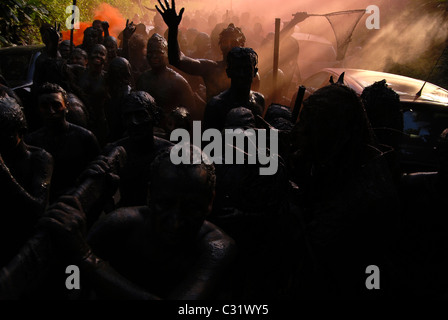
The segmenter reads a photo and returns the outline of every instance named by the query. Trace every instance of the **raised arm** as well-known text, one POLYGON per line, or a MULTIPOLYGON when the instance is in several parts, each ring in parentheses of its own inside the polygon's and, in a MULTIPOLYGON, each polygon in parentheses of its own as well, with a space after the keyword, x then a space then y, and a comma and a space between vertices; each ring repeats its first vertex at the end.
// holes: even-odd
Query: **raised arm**
POLYGON ((194 59, 183 54, 180 50, 178 39, 178 28, 181 21, 184 10, 184 8, 181 9, 177 15, 175 5, 175 0, 172 0, 172 4, 171 9, 167 0, 164 0, 165 5, 164 6, 160 0, 158 0, 160 7, 155 6, 157 10, 161 15, 168 28, 168 55, 169 63, 180 70, 193 75, 201 75, 204 63, 207 60, 199 59, 194 59))
POLYGON ((291 30, 295 27, 295 25, 303 21, 310 16, 305 12, 298 12, 294 14, 293 13, 293 18, 292 20, 288 22, 288 24, 284 26, 280 32, 282 37, 287 36, 291 30))
POLYGON ((168 53, 169 63, 175 67, 179 67, 180 62, 181 58, 181 54, 179 45, 178 40, 178 27, 182 19, 184 8, 180 10, 179 14, 176 13, 175 5, 175 1, 172 0, 172 8, 170 8, 168 1, 164 0, 165 6, 158 0, 160 8, 156 5, 156 9, 161 15, 164 21, 168 27, 168 53))
POLYGON ((101 25, 104 32, 104 38, 108 37, 109 35, 110 37, 109 28, 110 27, 108 21, 102 21, 101 25))
POLYGON ((123 36, 122 43, 122 56, 128 60, 129 60, 129 48, 128 44, 129 40, 134 33, 136 29, 136 28, 133 23, 133 21, 132 20, 130 24, 129 21, 129 19, 127 19, 125 28, 122 32, 122 38, 123 36))

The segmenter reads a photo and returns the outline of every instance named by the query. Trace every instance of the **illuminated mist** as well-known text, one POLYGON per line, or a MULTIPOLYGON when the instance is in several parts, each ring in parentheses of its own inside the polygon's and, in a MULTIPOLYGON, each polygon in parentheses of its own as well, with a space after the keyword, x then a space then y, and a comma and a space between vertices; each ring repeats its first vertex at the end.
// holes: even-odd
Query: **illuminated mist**
MULTIPOLYGON (((274 32, 275 18, 280 18, 283 26, 291 19, 294 13, 304 11, 310 14, 324 14, 338 11, 364 9, 371 4, 380 7, 380 30, 367 30, 366 23, 369 14, 364 14, 355 29, 344 61, 336 61, 336 39, 330 24, 324 16, 310 17, 295 26, 293 37, 299 41, 300 51, 298 64, 300 75, 287 80, 295 80, 294 85, 298 85, 305 78, 320 68, 336 66, 361 68, 382 71, 392 63, 405 63, 413 61, 430 47, 441 53, 445 45, 448 27, 446 20, 442 13, 422 15, 411 11, 416 9, 410 6, 413 2, 409 0, 318 0, 284 0, 280 2, 276 0, 180 0, 176 2, 177 10, 185 6, 184 19, 179 27, 187 29, 192 27, 210 34, 211 29, 207 21, 210 15, 214 15, 216 22, 233 22, 243 30, 247 36, 246 46, 252 46, 253 42, 250 36, 257 21, 262 25, 263 38, 274 32)), ((124 28, 126 19, 131 17, 124 17, 119 10, 103 2, 95 11, 95 18, 109 21, 111 35, 116 36, 124 28)), ((255 48, 259 55, 259 67, 262 77, 272 71, 273 58, 273 40, 267 46, 255 48)), ((291 50, 281 47, 280 56, 282 60, 298 59, 291 50)), ((81 24, 81 29, 75 32, 75 44, 81 44, 82 32, 91 22, 81 24)), ((156 1, 143 0, 142 4, 153 9, 156 1)), ((63 39, 69 39, 69 32, 65 31, 63 39)), ((147 10, 152 21, 155 13, 147 10)), ((296 68, 284 63, 283 68, 296 68)), ((136 6, 136 12, 141 12, 141 8, 136 6)), ((290 70, 282 70, 286 75, 290 70)))

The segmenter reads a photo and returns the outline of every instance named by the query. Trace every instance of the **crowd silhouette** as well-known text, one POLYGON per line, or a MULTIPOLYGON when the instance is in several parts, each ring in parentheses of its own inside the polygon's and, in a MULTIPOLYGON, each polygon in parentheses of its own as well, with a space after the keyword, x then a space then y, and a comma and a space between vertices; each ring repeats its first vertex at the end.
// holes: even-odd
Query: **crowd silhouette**
MULTIPOLYGON (((369 85, 360 96, 341 82, 329 83, 304 100, 298 120, 293 119, 288 89, 276 96, 268 83, 273 70, 259 71, 257 49, 272 42, 258 21, 248 14, 204 17, 200 11, 188 14, 188 8, 177 11, 173 2, 159 2, 154 20, 130 21, 117 39, 108 34, 109 23, 97 20, 85 30, 82 44, 73 49, 54 26, 44 24, 40 30, 45 47, 37 62, 32 91, 26 100, 17 95, 5 84, 0 85, 0 203, 3 221, 0 225, 0 299, 65 299, 69 300, 124 299, 270 299, 274 300, 317 299, 396 299, 414 297, 447 298, 448 289, 448 225, 445 213, 448 157, 447 130, 440 133, 438 172, 403 173, 398 152, 403 125, 399 96, 382 81, 369 85), (189 146, 189 159, 200 153, 201 162, 174 164, 169 155, 178 142, 169 140, 175 128, 192 132, 193 121, 202 121, 202 131, 215 128, 224 135, 227 130, 252 130, 257 137, 261 130, 276 130, 279 141, 268 140, 266 147, 278 142, 278 165, 274 175, 259 175, 261 163, 212 163, 198 145, 189 146), (81 290, 67 290, 65 269, 69 264, 78 266, 82 275, 81 290), (366 267, 376 265, 382 273, 380 290, 366 288, 366 267)), ((298 89, 301 84, 297 61, 298 48, 288 36, 291 26, 306 18, 306 13, 298 13, 283 32, 291 59, 280 64, 283 87, 298 89)), ((242 152, 245 160, 265 150, 253 149, 253 155, 233 143, 222 149, 242 152)))

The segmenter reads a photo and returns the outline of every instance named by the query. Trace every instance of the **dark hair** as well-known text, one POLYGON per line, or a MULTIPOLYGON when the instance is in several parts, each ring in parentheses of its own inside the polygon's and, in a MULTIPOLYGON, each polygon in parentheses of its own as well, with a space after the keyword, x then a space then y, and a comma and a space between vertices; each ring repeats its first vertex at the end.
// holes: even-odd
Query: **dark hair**
POLYGON ((72 58, 75 54, 79 53, 83 58, 87 60, 88 59, 88 55, 86 51, 81 48, 74 48, 73 52, 72 52, 71 56, 72 58))
POLYGON ((242 28, 235 27, 234 23, 230 23, 227 28, 223 29, 219 35, 219 44, 221 44, 222 40, 226 38, 228 38, 235 39, 241 47, 245 45, 246 39, 246 38, 241 29, 242 28))
POLYGON ((208 43, 209 45, 210 43, 210 37, 207 33, 203 32, 199 32, 201 33, 198 33, 194 40, 193 44, 197 46, 200 46, 208 43))
POLYGON ((103 41, 103 45, 104 45, 108 42, 113 42, 116 46, 117 44, 117 39, 115 37, 111 36, 108 36, 104 37, 103 41))
POLYGON ((294 125, 292 121, 292 113, 289 107, 287 106, 272 103, 268 108, 264 117, 265 121, 278 130, 291 131, 294 125))
POLYGON ((386 79, 376 82, 363 90, 361 97, 369 119, 373 128, 377 128, 386 127, 398 130, 403 131, 403 118, 399 95, 394 90, 387 86, 386 79))
POLYGON ((345 85, 339 84, 332 84, 319 89, 303 102, 303 107, 300 116, 298 127, 302 128, 303 139, 316 139, 322 142, 328 140, 328 146, 320 145, 319 148, 328 149, 328 152, 332 152, 332 158, 345 161, 345 165, 350 166, 365 160, 365 154, 366 146, 376 146, 376 140, 372 130, 362 103, 355 91, 345 85), (311 134, 314 136, 307 136, 311 134))
POLYGON ((138 34, 134 33, 130 38, 128 42, 129 49, 132 51, 139 50, 143 49, 145 46, 145 38, 140 34, 138 34))
POLYGON ((176 128, 182 128, 187 130, 190 131, 192 130, 192 118, 190 112, 184 107, 179 106, 177 107, 167 114, 167 118, 172 119, 176 124, 176 128))
POLYGON ((22 109, 16 100, 8 95, 3 96, 5 97, 0 98, 0 128, 8 128, 14 130, 22 134, 26 131, 27 127, 26 119, 24 113, 22 109))
POLYGON ((193 145, 190 145, 190 156, 191 164, 185 164, 181 163, 176 165, 172 163, 170 156, 171 148, 166 149, 159 154, 151 164, 151 172, 154 172, 153 176, 154 178, 159 171, 160 173, 161 166, 164 164, 170 164, 179 176, 184 176, 187 170, 197 168, 199 168, 205 171, 207 175, 206 184, 206 191, 209 197, 211 197, 215 189, 216 181, 215 168, 211 161, 207 164, 203 161, 197 164, 193 164, 193 152, 201 152, 201 159, 207 158, 207 155, 203 153, 201 149, 193 145))
POLYGON ((133 81, 131 66, 129 62, 126 58, 120 57, 117 56, 111 60, 109 66, 108 71, 106 75, 106 81, 110 87, 113 82, 119 81, 118 82, 130 85, 133 81))
POLYGON ((57 84, 47 82, 37 88, 37 96, 43 95, 44 94, 61 93, 63 97, 64 102, 67 108, 68 108, 69 104, 68 94, 67 93, 62 87, 57 84))
POLYGON ((122 112, 123 112, 130 107, 137 105, 141 106, 147 111, 151 118, 153 122, 153 124, 157 124, 160 119, 160 109, 156 103, 155 99, 148 93, 144 91, 134 91, 129 94, 124 98, 122 106, 122 112))
POLYGON ((251 48, 243 47, 233 47, 229 52, 227 56, 227 68, 231 68, 232 61, 236 59, 240 60, 241 59, 245 59, 249 61, 254 68, 256 68, 258 63, 258 56, 256 52, 251 48))
POLYGON ((248 108, 242 107, 237 107, 239 108, 234 108, 230 110, 227 114, 225 118, 225 123, 224 128, 238 128, 246 130, 250 128, 255 128, 255 119, 253 113, 248 108))
POLYGON ((165 38, 157 33, 155 33, 148 39, 147 46, 147 51, 149 52, 151 47, 156 46, 161 46, 166 52, 168 49, 168 44, 165 38))

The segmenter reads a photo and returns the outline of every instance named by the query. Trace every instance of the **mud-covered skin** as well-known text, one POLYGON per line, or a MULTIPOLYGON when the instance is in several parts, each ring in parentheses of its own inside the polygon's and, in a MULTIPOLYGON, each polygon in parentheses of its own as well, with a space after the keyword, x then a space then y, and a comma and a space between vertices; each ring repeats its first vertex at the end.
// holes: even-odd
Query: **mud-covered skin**
MULTIPOLYGON (((43 118, 44 123, 43 127, 26 136, 26 140, 29 144, 40 147, 50 153, 54 159, 54 171, 52 179, 52 184, 50 201, 54 200, 59 196, 74 186, 78 177, 85 168, 89 162, 93 160, 99 153, 100 149, 97 141, 94 135, 88 130, 76 125, 70 123, 66 121, 67 101, 61 92, 55 92, 51 93, 40 93, 38 101, 39 111, 43 118)), ((57 86, 54 90, 50 88, 45 92, 64 90, 57 86)))
POLYGON ((164 150, 173 146, 171 142, 154 136, 152 141, 149 140, 144 143, 136 143, 130 137, 126 137, 108 145, 104 148, 107 150, 115 146, 120 146, 124 147, 127 153, 127 159, 125 167, 121 170, 119 186, 121 199, 118 205, 121 206, 129 206, 142 205, 146 202, 147 196, 148 182, 151 175, 151 169, 150 165, 157 155, 164 150))
POLYGON ((101 44, 102 42, 102 30, 93 27, 89 27, 85 29, 84 34, 83 40, 82 44, 78 47, 84 50, 90 55, 93 49, 96 44, 101 44))
POLYGON ((227 75, 231 80, 231 84, 230 88, 214 97, 207 103, 204 114, 204 128, 215 128, 221 131, 224 127, 225 119, 228 112, 233 108, 244 107, 251 110, 257 122, 257 115, 262 116, 265 107, 265 103, 263 95, 257 92, 251 91, 251 86, 258 70, 257 68, 258 58, 255 52, 249 48, 245 48, 235 47, 229 52, 227 60, 227 67, 226 71, 227 75))
POLYGON ((207 103, 206 109, 204 115, 204 129, 215 128, 221 131, 224 127, 225 118, 229 111, 235 108, 244 107, 250 110, 255 117, 257 115, 262 116, 262 111, 264 108, 264 97, 260 93, 251 91, 247 99, 238 99, 229 89, 214 97, 207 103))
MULTIPOLYGON (((125 208, 121 208, 109 214, 90 231, 86 242, 85 229, 85 216, 76 200, 70 197, 64 197, 50 208, 39 224, 40 230, 50 235, 53 245, 54 253, 69 260, 79 266, 89 289, 93 288, 98 298, 127 299, 201 299, 213 298, 218 285, 234 256, 234 241, 212 224, 204 220, 211 209, 214 193, 214 184, 215 178, 212 166, 200 165, 186 165, 176 166, 171 163, 168 151, 156 159, 154 171, 159 173, 151 179, 151 202, 149 206, 125 208)), ((23 261, 25 267, 33 262, 32 252, 21 252, 25 255, 23 261)), ((29 271, 38 274, 44 262, 37 261, 38 267, 29 271)), ((34 253, 43 248, 30 242, 30 248, 34 253)), ((20 273, 19 266, 11 266, 12 271, 20 273)), ((39 244, 45 247, 45 241, 39 244)))
POLYGON ((185 106, 190 112, 194 112, 196 107, 192 90, 187 81, 178 73, 168 67, 167 44, 164 38, 157 34, 155 34, 148 40, 147 47, 147 59, 151 69, 143 73, 140 77, 137 84, 137 90, 145 91, 152 95, 164 112, 168 113, 178 106, 185 106))
POLYGON ((122 169, 120 173, 120 192, 121 198, 119 206, 136 206, 146 204, 148 184, 151 171, 150 166, 152 162, 159 153, 165 149, 173 145, 171 142, 153 136, 153 126, 156 121, 157 115, 157 107, 153 98, 147 93, 143 91, 138 92, 133 92, 124 98, 122 106, 122 125, 129 136, 109 144, 105 147, 105 151, 116 146, 121 146, 125 148, 127 155, 126 165, 122 169))
POLYGON ((195 165, 178 167, 171 164, 166 152, 161 163, 157 163, 158 170, 151 180, 149 207, 122 208, 107 216, 105 221, 89 233, 89 243, 98 256, 106 260, 123 276, 159 297, 169 299, 203 299, 212 297, 225 269, 233 258, 234 250, 234 241, 212 224, 204 220, 211 209, 213 190, 210 173, 201 166, 195 165))
POLYGON ((105 114, 104 107, 107 95, 107 88, 105 78, 105 71, 103 70, 107 57, 107 50, 102 44, 95 44, 89 56, 89 63, 86 69, 78 75, 76 82, 81 91, 81 95, 80 97, 84 102, 87 108, 89 115, 89 130, 93 132, 102 147, 105 143, 108 132, 107 122, 105 114))
POLYGON ((0 226, 0 249, 1 254, 0 267, 8 262, 11 257, 16 254, 24 243, 31 235, 38 218, 42 215, 48 203, 51 179, 53 170, 53 157, 43 149, 26 145, 23 139, 23 135, 26 123, 22 110, 14 99, 8 97, 0 99, 0 183, 1 187, 0 200, 2 204, 2 222, 0 226))
POLYGON ((108 93, 108 98, 105 105, 105 113, 109 129, 109 134, 107 140, 109 142, 113 142, 123 137, 125 132, 121 117, 122 109, 121 105, 125 96, 127 96, 131 91, 133 82, 131 66, 128 60, 122 57, 117 57, 110 61, 109 69, 106 78, 108 93))
POLYGON ((107 70, 109 69, 109 66, 112 60, 120 55, 119 52, 117 40, 116 38, 111 36, 108 36, 104 38, 103 43, 107 50, 107 60, 104 68, 107 70))
POLYGON ((168 55, 170 64, 182 71, 192 75, 201 76, 206 87, 206 101, 230 87, 230 81, 226 75, 226 64, 225 60, 230 49, 235 46, 242 47, 245 43, 245 38, 240 29, 231 24, 220 34, 220 46, 222 54, 222 61, 217 61, 205 59, 194 59, 183 54, 180 50, 178 40, 178 26, 182 19, 184 8, 182 8, 177 15, 175 8, 175 1, 172 1, 171 9, 167 1, 164 6, 159 0, 160 9, 157 5, 156 8, 163 18, 169 29, 168 36, 168 55))

